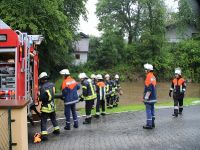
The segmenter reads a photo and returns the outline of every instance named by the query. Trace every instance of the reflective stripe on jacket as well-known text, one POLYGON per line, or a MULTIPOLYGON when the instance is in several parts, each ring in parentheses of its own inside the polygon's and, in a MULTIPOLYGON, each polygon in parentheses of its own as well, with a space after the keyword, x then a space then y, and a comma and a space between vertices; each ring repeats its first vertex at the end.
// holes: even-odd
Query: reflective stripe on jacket
POLYGON ((152 72, 149 72, 146 76, 145 82, 144 93, 144 102, 151 103, 155 103, 157 101, 156 92, 156 79, 152 72), (149 98, 147 99, 145 99, 145 95, 146 97, 147 92, 150 92, 149 98))
POLYGON ((63 80, 62 85, 62 94, 64 98, 64 101, 65 105, 73 104, 78 102, 79 100, 78 94, 77 91, 80 87, 78 84, 72 77, 68 76, 67 78, 63 80))
POLYGON ((84 100, 92 100, 96 99, 96 93, 93 86, 91 82, 88 82, 86 79, 81 82, 82 86, 83 96, 84 100))
POLYGON ((97 96, 98 100, 105 100, 106 96, 106 86, 104 82, 102 81, 101 81, 97 83, 96 88, 97 96))
POLYGON ((170 90, 173 91, 173 97, 179 98, 180 96, 180 98, 184 97, 184 93, 186 90, 186 84, 184 78, 180 77, 182 78, 176 78, 172 80, 172 82, 170 90))

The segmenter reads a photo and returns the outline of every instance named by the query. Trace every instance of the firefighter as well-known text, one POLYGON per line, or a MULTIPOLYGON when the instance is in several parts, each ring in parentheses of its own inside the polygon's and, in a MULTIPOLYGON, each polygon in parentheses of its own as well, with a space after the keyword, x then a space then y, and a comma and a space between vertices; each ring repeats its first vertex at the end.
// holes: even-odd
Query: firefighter
POLYGON ((180 68, 176 68, 175 71, 175 77, 172 81, 171 86, 169 93, 170 98, 173 92, 174 108, 174 114, 173 112, 172 116, 177 117, 179 113, 181 116, 183 109, 183 100, 186 89, 186 84, 184 79, 181 75, 181 70, 180 68))
POLYGON ((105 112, 105 108, 106 92, 106 86, 104 82, 103 83, 103 78, 101 74, 99 74, 95 77, 97 77, 97 81, 96 88, 97 96, 96 111, 95 118, 99 118, 100 114, 100 105, 102 109, 102 111, 101 115, 105 116, 103 115, 107 114, 105 112))
POLYGON ((85 102, 85 107, 86 117, 84 122, 82 123, 85 124, 91 124, 91 114, 92 106, 94 105, 94 101, 96 98, 96 93, 93 86, 91 82, 88 82, 87 78, 88 80, 88 78, 86 74, 85 73, 81 73, 80 72, 79 77, 81 81, 82 88, 82 92, 81 99, 83 99, 85 102))
POLYGON ((110 75, 108 74, 105 75, 106 83, 105 81, 106 87, 106 98, 107 108, 113 108, 113 98, 112 100, 113 97, 113 93, 114 95, 113 91, 113 87, 112 89, 113 84, 111 80, 110 79, 110 75))
POLYGON ((60 134, 60 131, 57 120, 56 121, 55 105, 54 101, 55 87, 53 83, 49 82, 49 78, 46 72, 42 72, 39 76, 40 84, 40 91, 39 100, 42 102, 41 107, 41 139, 44 141, 48 140, 47 134, 48 136, 47 125, 47 119, 50 118, 52 123, 54 127, 54 129, 53 134, 57 134, 56 135, 60 134))
POLYGON ((79 96, 78 95, 77 90, 80 89, 80 85, 70 76, 70 73, 68 69, 64 69, 60 71, 60 74, 64 76, 64 79, 62 83, 62 95, 64 99, 65 108, 66 126, 64 128, 65 130, 69 130, 71 129, 70 120, 70 114, 72 113, 74 123, 73 127, 76 128, 78 128, 78 120, 76 110, 76 104, 79 100, 79 96))
POLYGON ((154 104, 155 104, 157 100, 156 99, 156 79, 153 73, 153 67, 152 65, 147 63, 147 64, 144 65, 145 70, 146 74, 145 84, 144 91, 144 98, 143 96, 145 107, 146 105, 146 119, 147 117, 146 125, 142 127, 145 129, 151 129, 155 128, 155 115, 154 104))
POLYGON ((113 82, 113 86, 115 91, 114 92, 114 96, 113 107, 117 107, 118 105, 119 99, 119 95, 121 95, 122 94, 121 89, 121 87, 119 81, 119 76, 117 73, 115 76, 115 80, 113 82))
MULTIPOLYGON (((96 91, 96 75, 95 74, 91 74, 90 78, 91 78, 89 81, 91 82, 93 86, 95 91, 96 91), (91 80, 92 81, 90 81, 90 80, 91 80)), ((92 108, 93 110, 95 106, 93 104, 92 108)), ((94 102, 95 104, 95 99, 94 102)))

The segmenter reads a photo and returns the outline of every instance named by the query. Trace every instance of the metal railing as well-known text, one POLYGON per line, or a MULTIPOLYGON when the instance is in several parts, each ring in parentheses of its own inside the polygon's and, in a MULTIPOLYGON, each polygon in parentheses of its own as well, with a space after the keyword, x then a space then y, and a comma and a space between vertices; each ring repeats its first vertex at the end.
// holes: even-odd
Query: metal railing
POLYGON ((12 150, 13 143, 12 142, 12 137, 11 124, 13 121, 11 118, 11 108, 8 108, 8 109, 0 113, 0 150, 12 150))

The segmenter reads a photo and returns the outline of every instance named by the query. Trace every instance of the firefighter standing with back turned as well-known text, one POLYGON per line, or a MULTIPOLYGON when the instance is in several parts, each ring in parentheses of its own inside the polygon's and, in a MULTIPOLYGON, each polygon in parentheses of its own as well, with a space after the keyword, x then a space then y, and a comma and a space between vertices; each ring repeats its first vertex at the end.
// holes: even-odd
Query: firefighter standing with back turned
POLYGON ((60 134, 60 132, 57 120, 56 121, 55 105, 54 101, 55 87, 53 83, 49 82, 49 78, 46 72, 42 72, 39 76, 40 83, 41 83, 40 87, 40 91, 39 100, 42 101, 41 108, 41 139, 44 141, 48 140, 47 135, 48 135, 47 126, 47 119, 50 118, 54 128, 53 134, 57 134, 56 135, 60 134))
POLYGON ((76 128, 78 128, 78 120, 76 110, 76 103, 78 103, 79 99, 79 97, 77 91, 80 87, 78 83, 70 76, 70 73, 68 69, 64 69, 60 71, 60 74, 64 76, 64 79, 62 83, 62 95, 64 98, 65 109, 66 125, 64 128, 65 130, 69 130, 71 129, 70 124, 70 114, 72 113, 74 123, 73 127, 76 128))
POLYGON ((104 82, 103 83, 103 78, 101 74, 99 74, 98 73, 97 78, 96 90, 97 96, 96 111, 95 118, 99 118, 100 114, 100 107, 102 108, 102 112, 101 114, 102 116, 106 115, 105 111, 106 103, 105 105, 106 97, 106 86, 104 82))
POLYGON ((85 124, 91 124, 91 117, 92 119, 91 114, 92 106, 94 105, 94 101, 96 98, 96 93, 92 84, 92 83, 88 81, 88 78, 86 74, 85 73, 81 73, 80 72, 79 77, 81 81, 82 88, 82 92, 81 99, 85 101, 85 107, 86 117, 84 122, 82 123, 85 124))
POLYGON ((146 125, 142 127, 145 129, 151 129, 155 128, 155 113, 154 104, 155 104, 157 100, 156 99, 156 79, 153 73, 153 67, 152 65, 147 63, 147 64, 144 65, 145 70, 146 74, 145 84, 144 93, 144 103, 146 107, 146 116, 147 118, 146 125))
POLYGON ((176 68, 175 71, 175 77, 172 81, 171 86, 169 93, 170 98, 172 93, 173 93, 174 105, 174 113, 171 115, 177 118, 179 113, 181 116, 183 109, 183 100, 186 89, 186 85, 185 81, 181 75, 181 70, 180 68, 176 68))

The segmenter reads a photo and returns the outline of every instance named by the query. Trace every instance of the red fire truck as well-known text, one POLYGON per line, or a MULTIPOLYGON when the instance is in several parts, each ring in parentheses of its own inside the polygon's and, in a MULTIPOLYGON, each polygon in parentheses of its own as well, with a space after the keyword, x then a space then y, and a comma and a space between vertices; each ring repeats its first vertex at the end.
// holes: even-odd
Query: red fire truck
POLYGON ((15 99, 19 101, 23 99, 28 100, 32 103, 36 103, 38 98, 38 73, 39 61, 37 47, 42 42, 43 38, 41 35, 28 35, 27 33, 23 33, 17 30, 17 31, 12 30, 9 26, 0 19, 0 100, 11 100, 15 99))

